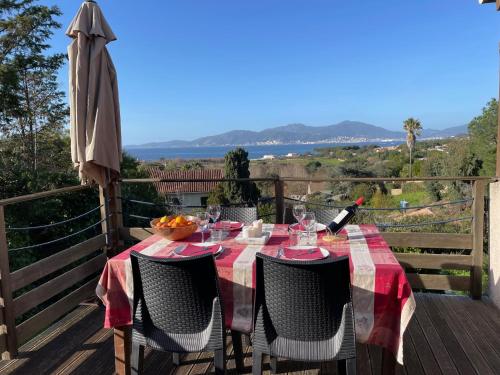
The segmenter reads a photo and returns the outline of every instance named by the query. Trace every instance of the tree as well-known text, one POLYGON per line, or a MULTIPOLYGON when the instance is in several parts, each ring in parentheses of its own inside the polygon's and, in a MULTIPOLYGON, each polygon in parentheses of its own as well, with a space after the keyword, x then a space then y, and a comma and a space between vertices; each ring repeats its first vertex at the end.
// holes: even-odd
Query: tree
POLYGON ((46 55, 49 46, 47 41, 53 33, 54 29, 62 26, 53 19, 61 14, 57 7, 34 5, 34 0, 12 0, 0 2, 0 134, 4 140, 9 140, 17 151, 16 157, 22 168, 36 180, 37 172, 40 163, 45 156, 39 152, 41 139, 55 132, 62 132, 67 121, 68 109, 64 101, 64 93, 58 89, 57 73, 63 64, 65 58, 63 54, 46 55))
POLYGON ((408 118, 408 119, 404 121, 404 129, 407 133, 407 145, 409 149, 410 157, 410 162, 409 177, 412 178, 412 152, 415 146, 416 142, 416 138, 421 134, 422 128, 420 121, 417 119, 412 118, 408 118))
MULTIPOLYGON (((248 181, 229 181, 224 184, 224 193, 227 200, 233 204, 256 204, 260 196, 260 192, 255 183, 248 181)), ((224 168, 225 172, 225 178, 230 179, 245 179, 250 177, 248 152, 241 148, 237 148, 225 154, 225 164, 224 168)))
POLYGON ((471 150, 482 162, 481 175, 491 176, 495 175, 496 159, 497 129, 498 103, 496 99, 491 99, 483 109, 482 114, 476 117, 469 123, 468 127, 471 144, 471 150))

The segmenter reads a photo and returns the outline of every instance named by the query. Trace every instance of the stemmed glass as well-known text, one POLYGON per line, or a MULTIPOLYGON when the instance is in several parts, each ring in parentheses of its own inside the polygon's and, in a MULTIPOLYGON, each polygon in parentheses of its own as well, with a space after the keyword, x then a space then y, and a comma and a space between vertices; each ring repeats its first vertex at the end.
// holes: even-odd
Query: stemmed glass
POLYGON ((202 238, 201 242, 204 243, 205 241, 204 234, 208 231, 209 227, 209 221, 210 217, 207 212, 198 212, 196 215, 202 238))
POLYGON ((313 212, 305 212, 302 219, 302 224, 305 228, 307 233, 308 243, 311 236, 311 232, 315 231, 316 229, 316 220, 315 213, 313 212))
POLYGON ((306 211, 306 209, 305 205, 301 204, 298 204, 293 206, 293 216, 300 225, 303 218, 306 211))
POLYGON ((207 208, 207 212, 210 218, 211 220, 212 218, 212 223, 215 224, 219 218, 221 213, 221 209, 220 205, 209 205, 207 208))

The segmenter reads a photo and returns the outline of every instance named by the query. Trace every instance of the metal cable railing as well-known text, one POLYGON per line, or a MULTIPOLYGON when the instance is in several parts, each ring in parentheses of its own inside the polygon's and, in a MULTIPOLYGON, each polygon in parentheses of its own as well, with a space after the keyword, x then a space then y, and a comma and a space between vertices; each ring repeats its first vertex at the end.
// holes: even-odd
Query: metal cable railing
POLYGON ((455 222, 462 221, 472 220, 473 219, 472 215, 467 217, 455 218, 446 220, 434 221, 415 223, 404 224, 384 223, 375 223, 376 226, 380 228, 404 228, 424 226, 439 225, 455 222))
MULTIPOLYGON (((359 207, 358 210, 361 211, 398 211, 410 209, 420 209, 427 208, 440 207, 450 205, 456 205, 465 203, 469 202, 473 202, 474 198, 465 199, 447 202, 438 203, 426 205, 412 206, 404 208, 398 207, 386 207, 382 208, 364 207, 359 207)), ((338 206, 313 202, 309 202, 296 199, 288 197, 283 198, 288 201, 299 202, 303 204, 308 204, 316 206, 323 207, 331 209, 342 209, 346 206, 338 206)))
MULTIPOLYGON (((32 245, 9 249, 9 252, 13 252, 17 251, 26 250, 38 247, 40 247, 52 244, 68 239, 85 232, 89 230, 106 221, 106 218, 103 219, 83 229, 63 237, 61 237, 57 239, 45 242, 32 245)), ((109 218, 112 215, 108 215, 109 218)))
POLYGON ((49 228, 69 223, 89 215, 103 207, 105 205, 100 205, 84 213, 68 219, 59 222, 48 224, 36 226, 26 227, 7 227, 6 230, 15 231, 22 231, 35 230, 49 228))

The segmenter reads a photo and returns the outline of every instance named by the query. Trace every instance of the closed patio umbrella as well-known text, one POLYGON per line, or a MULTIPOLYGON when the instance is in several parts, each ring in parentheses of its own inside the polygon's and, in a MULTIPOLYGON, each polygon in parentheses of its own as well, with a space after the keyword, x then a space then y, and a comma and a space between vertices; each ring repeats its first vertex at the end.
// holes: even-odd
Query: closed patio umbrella
POLYGON ((69 73, 71 137, 71 153, 74 166, 78 169, 80 178, 83 184, 95 182, 104 187, 112 180, 118 178, 120 167, 122 146, 121 140, 120 117, 116 71, 106 46, 110 42, 117 40, 115 36, 97 4, 93 1, 84 1, 65 34, 74 39, 68 47, 69 63, 69 73))

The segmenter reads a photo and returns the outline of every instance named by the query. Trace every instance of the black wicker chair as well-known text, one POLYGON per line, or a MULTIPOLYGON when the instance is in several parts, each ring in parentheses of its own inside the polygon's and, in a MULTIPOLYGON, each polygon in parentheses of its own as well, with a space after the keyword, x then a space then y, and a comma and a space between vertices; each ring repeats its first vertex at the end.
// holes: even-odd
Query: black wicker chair
POLYGON ((246 223, 252 223, 253 221, 258 219, 258 213, 256 207, 221 207, 221 211, 220 220, 224 220, 235 221, 246 223))
POLYGON ((271 369, 275 373, 278 357, 307 362, 320 362, 336 360, 340 371, 345 370, 350 375, 356 373, 356 354, 354 321, 352 304, 348 257, 310 261, 293 261, 276 259, 259 253, 257 257, 257 272, 253 349, 253 375, 262 373, 262 354, 271 355, 271 369))
MULTIPOLYGON (((179 364, 179 353, 215 351, 214 361, 216 373, 221 374, 225 373, 226 351, 226 332, 224 324, 224 313, 219 291, 217 274, 212 254, 195 257, 172 259, 150 257, 133 251, 131 257, 134 287, 132 341, 132 374, 141 374, 145 345, 159 351, 173 352, 174 364, 179 364)), ((235 354, 238 367, 242 367, 241 337, 239 337, 239 345, 235 345, 235 354)))

